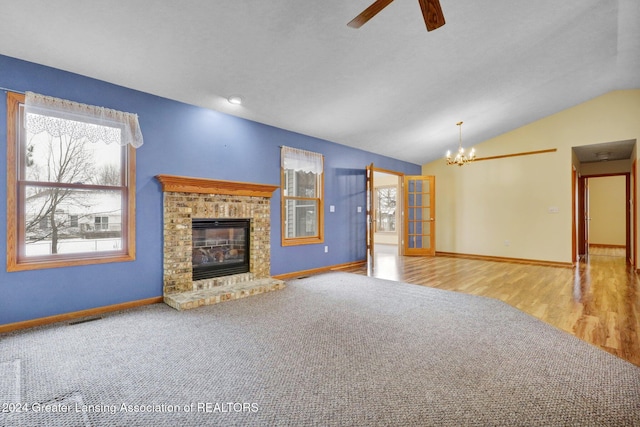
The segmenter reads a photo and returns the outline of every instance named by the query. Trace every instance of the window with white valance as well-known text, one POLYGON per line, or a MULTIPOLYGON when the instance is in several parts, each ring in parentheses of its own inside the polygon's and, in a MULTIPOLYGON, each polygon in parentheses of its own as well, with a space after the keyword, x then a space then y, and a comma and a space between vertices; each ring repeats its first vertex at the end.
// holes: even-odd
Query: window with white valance
POLYGON ((282 217, 282 246, 318 243, 323 242, 323 201, 324 193, 323 189, 324 165, 323 156, 319 153, 283 146, 281 150, 281 185, 282 203, 281 207, 282 217))
POLYGON ((7 129, 8 136, 7 175, 9 205, 7 219, 7 271, 15 271, 132 260, 135 258, 135 148, 142 146, 143 140, 137 115, 69 101, 28 92, 24 95, 8 92, 7 129))

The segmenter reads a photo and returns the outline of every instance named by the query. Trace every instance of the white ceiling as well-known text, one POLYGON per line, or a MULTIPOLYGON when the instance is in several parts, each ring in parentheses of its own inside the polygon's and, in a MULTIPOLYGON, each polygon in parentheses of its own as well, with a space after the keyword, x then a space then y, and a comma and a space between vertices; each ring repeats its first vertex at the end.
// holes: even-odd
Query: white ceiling
POLYGON ((396 0, 359 30, 345 25, 374 0, 334 0, 312 1, 290 0, 116 0, 95 2, 83 0, 1 0, 0 54, 48 65, 161 96, 220 111, 308 135, 420 164, 440 158, 447 149, 455 149, 458 142, 457 122, 463 120, 463 144, 467 147, 615 89, 640 88, 640 2, 636 0, 491 0, 440 0, 447 25, 427 33, 417 0, 396 0), (236 93, 244 98, 243 106, 232 106, 225 98, 236 93))

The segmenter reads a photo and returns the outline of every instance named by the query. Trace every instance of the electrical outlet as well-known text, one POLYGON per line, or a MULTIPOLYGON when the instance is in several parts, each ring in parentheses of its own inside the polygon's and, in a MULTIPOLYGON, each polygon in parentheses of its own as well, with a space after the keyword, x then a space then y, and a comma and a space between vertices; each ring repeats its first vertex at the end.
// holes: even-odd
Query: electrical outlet
POLYGON ((510 240, 505 240, 504 243, 504 245, 508 247, 508 245, 509 247, 511 243, 510 240))
POLYGON ((327 253, 328 253, 329 249, 329 247, 327 246, 324 247, 324 252, 327 253))

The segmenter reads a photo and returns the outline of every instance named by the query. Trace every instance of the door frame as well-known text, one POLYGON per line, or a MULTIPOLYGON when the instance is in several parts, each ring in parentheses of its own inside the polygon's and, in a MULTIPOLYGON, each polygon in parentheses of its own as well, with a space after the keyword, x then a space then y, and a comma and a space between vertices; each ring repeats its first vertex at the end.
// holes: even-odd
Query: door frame
POLYGON ((367 229, 365 234, 367 251, 367 260, 370 268, 372 268, 375 256, 375 198, 375 173, 382 173, 397 176, 398 180, 397 201, 397 208, 399 211, 399 219, 396 223, 396 228, 398 239, 397 243, 398 247, 398 255, 403 255, 402 246, 402 238, 404 230, 404 212, 403 189, 402 183, 405 174, 401 172, 376 167, 373 162, 366 166, 366 198, 367 202, 366 211, 366 225, 367 229), (369 171, 371 171, 371 179, 369 176, 369 171))
POLYGON ((371 274, 374 266, 374 257, 375 251, 374 247, 375 243, 374 241, 375 237, 374 222, 375 222, 374 201, 375 194, 374 179, 375 170, 374 169, 374 163, 366 166, 366 212, 366 234, 367 264, 369 276, 371 274))
POLYGON ((629 178, 632 181, 630 186, 631 187, 631 192, 628 196, 629 209, 632 213, 632 223, 629 225, 633 227, 632 237, 628 249, 631 253, 630 261, 634 270, 636 269, 637 261, 637 252, 636 248, 637 242, 637 235, 638 221, 636 205, 637 185, 637 163, 634 158, 632 165, 631 172, 629 178))
POLYGON ((577 205, 576 194, 578 182, 578 174, 575 165, 572 168, 571 182, 572 194, 572 259, 572 263, 575 263, 579 261, 577 250, 577 210, 577 205))
MULTIPOLYGON (((627 172, 604 174, 597 174, 581 176, 578 177, 577 199, 578 205, 577 220, 577 230, 574 230, 574 235, 577 235, 578 241, 578 250, 582 249, 584 253, 579 253, 578 256, 588 255, 588 226, 587 222, 588 208, 588 179, 616 176, 625 176, 625 192, 626 196, 625 211, 625 221, 626 261, 635 267, 636 257, 635 243, 636 239, 635 236, 637 232, 634 225, 634 240, 631 239, 631 212, 633 212, 633 222, 637 224, 636 218, 635 199, 631 197, 631 174, 635 174, 635 160, 632 168, 632 172, 627 172)), ((634 180, 634 187, 636 186, 634 180)))

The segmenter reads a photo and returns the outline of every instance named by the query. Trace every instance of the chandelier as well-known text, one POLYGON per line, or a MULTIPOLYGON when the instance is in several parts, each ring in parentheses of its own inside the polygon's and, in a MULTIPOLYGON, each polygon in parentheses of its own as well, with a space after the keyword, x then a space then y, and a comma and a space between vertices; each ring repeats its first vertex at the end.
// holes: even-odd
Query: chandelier
POLYGON ((475 149, 471 149, 468 156, 465 154, 465 150, 462 146, 462 126, 463 122, 461 121, 456 124, 459 128, 459 146, 457 154, 453 159, 451 156, 451 152, 447 150, 446 159, 447 165, 456 165, 461 166, 467 163, 472 162, 475 158, 475 149))

